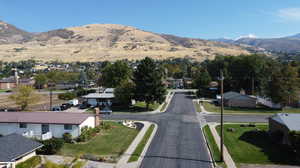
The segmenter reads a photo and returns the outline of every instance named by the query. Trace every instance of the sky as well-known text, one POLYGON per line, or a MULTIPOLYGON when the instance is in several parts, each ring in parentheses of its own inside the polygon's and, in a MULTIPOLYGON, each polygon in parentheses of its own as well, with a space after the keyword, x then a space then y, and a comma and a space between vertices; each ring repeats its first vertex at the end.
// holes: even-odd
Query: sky
POLYGON ((209 39, 220 38, 236 38, 249 35, 262 38, 278 37, 287 36, 300 33, 300 0, 197 0, 0 0, 0 20, 7 22, 27 31, 32 32, 42 32, 55 29, 97 23, 104 23, 121 24, 136 27, 143 30, 159 33, 171 34, 181 36, 188 37, 209 39))

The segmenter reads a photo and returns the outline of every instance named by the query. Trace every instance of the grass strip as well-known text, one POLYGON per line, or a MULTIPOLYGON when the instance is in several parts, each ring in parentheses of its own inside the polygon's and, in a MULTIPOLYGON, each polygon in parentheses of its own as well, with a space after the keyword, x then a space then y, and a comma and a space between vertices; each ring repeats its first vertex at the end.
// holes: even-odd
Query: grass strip
POLYGON ((135 150, 129 159, 128 162, 132 162, 137 161, 145 146, 153 131, 155 126, 154 125, 153 123, 148 129, 143 138, 141 142, 140 142, 135 150))

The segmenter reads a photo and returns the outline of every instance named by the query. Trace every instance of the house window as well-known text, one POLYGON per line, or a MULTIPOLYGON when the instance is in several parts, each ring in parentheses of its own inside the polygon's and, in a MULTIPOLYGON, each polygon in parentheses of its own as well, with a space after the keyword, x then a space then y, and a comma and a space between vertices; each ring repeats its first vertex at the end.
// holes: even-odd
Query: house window
POLYGON ((25 123, 20 123, 19 126, 19 128, 27 128, 27 124, 25 123))
POLYGON ((72 125, 68 124, 65 124, 64 127, 65 130, 72 130, 72 125))

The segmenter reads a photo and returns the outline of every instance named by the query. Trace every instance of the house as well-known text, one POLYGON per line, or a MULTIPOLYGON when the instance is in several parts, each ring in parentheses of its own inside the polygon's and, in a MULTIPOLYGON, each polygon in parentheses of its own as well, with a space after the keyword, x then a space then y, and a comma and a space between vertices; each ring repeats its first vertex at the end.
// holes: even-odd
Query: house
POLYGON ((269 131, 271 134, 274 133, 280 133, 282 136, 281 143, 286 144, 290 144, 289 136, 289 132, 292 131, 300 131, 300 114, 288 113, 290 114, 284 113, 279 113, 269 118, 269 131))
POLYGON ((171 78, 167 78, 166 80, 166 84, 168 88, 176 89, 179 88, 183 88, 184 86, 184 84, 183 79, 176 79, 169 77, 171 78))
POLYGON ((185 77, 184 76, 183 81, 184 88, 189 89, 191 89, 193 86, 193 82, 192 78, 189 78, 185 77))
POLYGON ((33 86, 35 82, 34 79, 30 78, 18 79, 17 81, 16 78, 12 76, 13 77, 5 78, 1 79, 0 82, 0 89, 6 89, 4 90, 12 89, 16 88, 18 84, 23 85, 29 85, 33 86))
POLYGON ((70 133, 73 139, 77 137, 81 134, 81 128, 85 127, 85 126, 94 128, 99 122, 99 115, 92 115, 79 113, 61 112, 0 112, 0 135, 7 135, 15 133, 29 137, 35 138, 43 140, 50 139, 53 137, 59 138, 63 137, 63 133, 70 133))
POLYGON ((104 105, 107 106, 111 106, 113 101, 115 97, 114 92, 114 88, 107 88, 101 93, 91 93, 87 95, 81 97, 85 100, 84 101, 88 104, 92 106, 100 106, 104 105))
MULTIPOLYGON (((251 108, 256 108, 257 104, 257 98, 253 96, 243 94, 236 92, 231 91, 223 94, 224 104, 224 106, 230 107, 234 107, 251 108)), ((217 96, 218 102, 220 102, 220 96, 217 96)))
POLYGON ((43 146, 42 144, 30 139, 18 134, 11 134, 6 136, 0 137, 0 168, 5 168, 3 167, 10 168, 14 168, 17 163, 23 162, 32 157, 36 155, 36 150, 42 147, 43 146))

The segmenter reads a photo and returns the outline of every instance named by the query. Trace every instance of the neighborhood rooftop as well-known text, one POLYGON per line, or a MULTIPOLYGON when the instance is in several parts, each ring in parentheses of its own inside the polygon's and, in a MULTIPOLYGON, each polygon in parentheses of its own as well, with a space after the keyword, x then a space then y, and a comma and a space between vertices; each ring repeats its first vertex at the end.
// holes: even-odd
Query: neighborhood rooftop
POLYGON ((0 112, 0 123, 22 123, 51 124, 80 124, 84 121, 89 117, 92 115, 88 114, 64 112, 0 112))
POLYGON ((37 142, 30 139, 26 138, 21 135, 15 134, 11 134, 0 138, 0 162, 12 162, 17 159, 43 146, 43 145, 37 142))
POLYGON ((300 114, 296 114, 288 113, 290 114, 284 113, 279 113, 277 114, 273 116, 272 115, 272 119, 273 119, 282 124, 286 126, 289 130, 294 131, 300 131, 300 114))
POLYGON ((82 97, 85 98, 96 98, 97 100, 97 98, 101 99, 101 98, 105 99, 114 98, 114 94, 112 93, 91 93, 85 96, 82 97))

